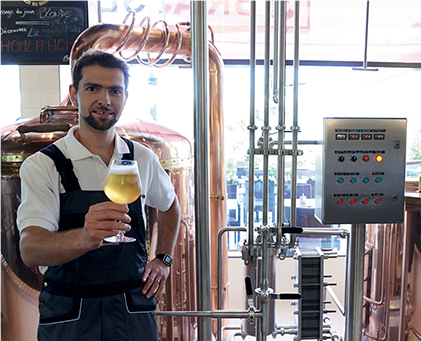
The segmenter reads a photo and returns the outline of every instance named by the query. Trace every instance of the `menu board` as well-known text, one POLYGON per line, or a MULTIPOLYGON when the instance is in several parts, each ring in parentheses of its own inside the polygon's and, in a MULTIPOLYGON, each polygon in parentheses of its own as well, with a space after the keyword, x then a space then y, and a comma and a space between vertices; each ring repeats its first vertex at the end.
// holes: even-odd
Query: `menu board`
POLYGON ((45 64, 53 65, 69 63, 69 55, 74 42, 79 35, 88 27, 87 10, 87 1, 1 1, 1 64, 30 64, 34 65, 45 64))

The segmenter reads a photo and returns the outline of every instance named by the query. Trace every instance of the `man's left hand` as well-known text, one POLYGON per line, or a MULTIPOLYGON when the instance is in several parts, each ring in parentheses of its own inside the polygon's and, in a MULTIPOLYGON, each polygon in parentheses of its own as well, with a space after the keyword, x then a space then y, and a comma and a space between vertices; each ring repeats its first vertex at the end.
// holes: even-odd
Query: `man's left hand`
POLYGON ((170 271, 170 267, 166 265, 159 259, 155 258, 149 262, 146 266, 141 280, 145 283, 143 288, 142 293, 146 295, 147 298, 149 298, 153 295, 158 296, 164 288, 166 280, 169 275, 170 271))

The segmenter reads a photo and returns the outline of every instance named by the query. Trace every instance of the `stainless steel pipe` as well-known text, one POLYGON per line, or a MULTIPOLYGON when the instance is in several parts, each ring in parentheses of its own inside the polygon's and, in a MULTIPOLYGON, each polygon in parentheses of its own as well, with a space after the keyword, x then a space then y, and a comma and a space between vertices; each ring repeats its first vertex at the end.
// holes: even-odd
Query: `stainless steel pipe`
MULTIPOLYGON (((201 311, 209 311, 212 309, 211 304, 211 270, 210 245, 211 241, 210 234, 210 217, 208 208, 210 207, 209 174, 208 162, 209 158, 209 148, 208 144, 209 128, 209 92, 208 88, 209 82, 209 63, 207 31, 208 30, 207 19, 207 4, 203 1, 191 1, 192 37, 192 59, 194 91, 194 147, 195 161, 194 165, 195 177, 195 207, 197 274, 198 308, 201 311)), ((210 316, 203 315, 198 318, 198 336, 199 340, 211 340, 212 332, 212 326, 210 316)))
MULTIPOLYGON (((285 90, 286 68, 286 2, 282 1, 280 4, 280 16, 279 37, 275 40, 280 42, 278 46, 279 51, 277 55, 279 58, 274 60, 275 65, 279 66, 275 69, 280 73, 277 77, 278 83, 277 87, 278 89, 278 126, 276 127, 278 131, 278 163, 277 176, 278 180, 277 191, 277 226, 282 228, 282 223, 284 220, 284 202, 285 180, 285 157, 282 152, 284 148, 285 130, 285 90)), ((277 243, 279 246, 281 239, 281 235, 278 234, 277 239, 277 243)))
MULTIPOLYGON (((262 313, 258 311, 254 312, 244 311, 232 311, 226 310, 228 311, 162 311, 156 312, 157 316, 186 316, 204 318, 230 318, 234 319, 249 318, 262 319, 262 313)), ((211 336, 210 338, 198 339, 201 340, 211 340, 211 336)))
POLYGON ((335 236, 339 236, 343 238, 345 238, 349 236, 349 231, 346 229, 325 228, 312 227, 308 228, 302 228, 303 232, 300 234, 305 235, 318 235, 335 236))
POLYGON ((269 121, 269 105, 270 97, 269 93, 270 83, 270 31, 271 27, 270 23, 271 13, 271 1, 265 1, 265 33, 264 66, 264 121, 262 129, 263 141, 263 148, 264 152, 263 157, 263 193, 262 204, 263 216, 262 223, 265 227, 268 223, 268 209, 269 191, 268 187, 269 181, 269 134, 270 130, 269 121))
POLYGON ((248 228, 248 245, 252 246, 254 242, 254 209, 253 211, 254 203, 254 167, 255 157, 254 153, 255 147, 255 132, 257 128, 255 125, 255 91, 256 69, 256 2, 251 0, 250 5, 250 70, 250 124, 248 128, 250 132, 249 135, 249 192, 248 228))
POLYGON ((346 275, 347 279, 346 284, 346 305, 345 310, 346 314, 345 325, 345 341, 361 341, 362 315, 363 280, 364 268, 365 233, 365 224, 352 224, 348 246, 347 255, 347 264, 346 275))
MULTIPOLYGON (((218 270, 217 301, 217 308, 218 310, 222 309, 222 270, 223 266, 222 257, 222 239, 225 232, 244 232, 248 230, 244 227, 224 227, 219 230, 218 235, 218 270)), ((222 341, 222 321, 219 319, 217 323, 218 335, 218 341, 222 341)))
MULTIPOLYGON (((299 75, 299 26, 300 22, 299 18, 300 14, 300 1, 296 1, 295 4, 294 29, 294 52, 293 67, 294 71, 293 90, 293 126, 291 127, 292 133, 292 155, 291 188, 291 218, 290 220, 292 228, 296 226, 296 214, 297 216, 296 207, 297 188, 298 160, 298 133, 299 129, 298 122, 298 97, 299 75)), ((295 235, 291 235, 290 246, 293 247, 295 243, 295 235)))

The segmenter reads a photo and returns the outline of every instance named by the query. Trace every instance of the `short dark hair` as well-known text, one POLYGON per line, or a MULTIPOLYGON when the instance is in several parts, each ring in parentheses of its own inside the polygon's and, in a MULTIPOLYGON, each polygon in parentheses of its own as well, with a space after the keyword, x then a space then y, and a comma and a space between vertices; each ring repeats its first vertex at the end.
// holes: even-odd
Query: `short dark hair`
POLYGON ((72 73, 72 84, 77 92, 79 83, 82 77, 82 71, 83 67, 94 65, 101 66, 107 68, 118 68, 123 72, 125 81, 125 92, 128 88, 129 78, 129 67, 127 63, 123 60, 116 57, 110 53, 101 50, 89 49, 77 60, 73 68, 72 73))

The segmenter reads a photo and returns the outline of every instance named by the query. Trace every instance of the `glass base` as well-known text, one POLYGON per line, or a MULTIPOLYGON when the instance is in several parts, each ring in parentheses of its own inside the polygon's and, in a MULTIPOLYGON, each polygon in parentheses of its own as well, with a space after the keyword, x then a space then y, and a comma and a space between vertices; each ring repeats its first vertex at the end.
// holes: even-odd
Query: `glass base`
POLYGON ((115 236, 104 238, 105 241, 113 243, 128 243, 136 241, 136 239, 132 237, 128 237, 123 235, 117 235, 115 236))

